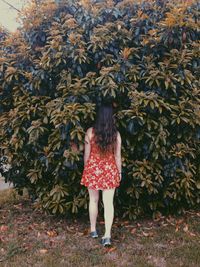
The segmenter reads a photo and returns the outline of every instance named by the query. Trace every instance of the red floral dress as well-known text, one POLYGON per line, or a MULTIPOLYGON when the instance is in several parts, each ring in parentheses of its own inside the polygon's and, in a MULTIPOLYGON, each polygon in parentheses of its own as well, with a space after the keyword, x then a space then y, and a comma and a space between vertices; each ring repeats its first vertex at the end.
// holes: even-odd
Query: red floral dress
MULTIPOLYGON (((120 185, 120 179, 117 167, 115 160, 114 153, 112 152, 107 152, 103 155, 99 154, 99 149, 95 142, 94 141, 94 134, 93 135, 91 139, 91 148, 90 155, 86 164, 84 168, 80 184, 84 185, 90 189, 101 190, 105 189, 109 189, 117 187, 120 185)), ((94 131, 93 127, 92 130, 93 134, 95 132, 94 131)))

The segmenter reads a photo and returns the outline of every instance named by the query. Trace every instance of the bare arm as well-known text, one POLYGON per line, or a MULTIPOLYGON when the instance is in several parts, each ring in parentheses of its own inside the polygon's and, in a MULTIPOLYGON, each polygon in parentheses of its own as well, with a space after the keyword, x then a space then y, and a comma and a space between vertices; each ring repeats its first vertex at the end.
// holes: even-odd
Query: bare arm
POLYGON ((85 166, 89 157, 91 148, 89 137, 88 133, 88 129, 87 132, 86 131, 84 142, 85 140, 84 151, 84 166, 85 166))
POLYGON ((121 164, 122 166, 121 161, 121 137, 119 132, 118 132, 116 145, 115 158, 116 164, 119 172, 121 173, 121 164))

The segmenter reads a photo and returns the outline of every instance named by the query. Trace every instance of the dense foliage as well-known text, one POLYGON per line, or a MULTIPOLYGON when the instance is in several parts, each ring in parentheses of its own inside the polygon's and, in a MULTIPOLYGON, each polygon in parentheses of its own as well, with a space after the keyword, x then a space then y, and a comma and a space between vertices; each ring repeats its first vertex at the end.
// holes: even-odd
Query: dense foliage
POLYGON ((98 105, 105 100, 114 102, 118 130, 122 137, 123 180, 115 198, 117 208, 115 212, 131 219, 144 214, 153 214, 177 211, 196 206, 200 203, 200 100, 199 77, 200 55, 198 18, 200 5, 198 1, 161 1, 118 0, 110 1, 86 0, 78 1, 65 0, 61 1, 34 1, 19 14, 23 25, 14 33, 0 39, 0 128, 1 158, 12 166, 3 174, 7 181, 12 181, 19 192, 25 187, 43 208, 54 213, 81 213, 87 208, 88 202, 87 189, 79 184, 83 168, 84 137, 86 129, 92 125, 98 105))

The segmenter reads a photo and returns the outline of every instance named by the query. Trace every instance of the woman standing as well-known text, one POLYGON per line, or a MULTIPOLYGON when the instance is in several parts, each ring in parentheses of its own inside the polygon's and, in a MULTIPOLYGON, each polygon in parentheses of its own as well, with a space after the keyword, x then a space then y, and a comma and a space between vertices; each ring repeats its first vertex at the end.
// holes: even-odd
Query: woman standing
POLYGON ((98 210, 99 190, 102 190, 102 196, 104 208, 105 233, 101 240, 102 246, 111 245, 111 231, 114 215, 114 211, 113 200, 116 187, 119 187, 121 179, 121 137, 119 131, 117 131, 113 114, 113 108, 111 104, 104 104, 98 109, 96 120, 93 126, 87 129, 85 137, 84 162, 84 168, 82 178, 80 183, 88 188, 89 194, 89 214, 91 231, 90 236, 94 238, 99 236, 96 230, 96 225, 98 210))

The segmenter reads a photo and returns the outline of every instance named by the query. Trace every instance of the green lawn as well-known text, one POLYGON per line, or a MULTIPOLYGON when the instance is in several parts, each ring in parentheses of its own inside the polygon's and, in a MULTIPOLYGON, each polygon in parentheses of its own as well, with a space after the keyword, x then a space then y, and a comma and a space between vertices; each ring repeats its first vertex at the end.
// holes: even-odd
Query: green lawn
MULTIPOLYGON (((113 244, 111 248, 103 248, 99 242, 101 236, 97 239, 92 239, 88 236, 89 230, 89 217, 74 219, 62 219, 47 215, 38 210, 33 210, 32 205, 27 197, 18 197, 13 189, 0 191, 0 266, 12 267, 31 266, 44 267, 73 266, 104 266, 159 267, 177 267, 181 266, 186 267, 200 266, 200 212, 194 211, 186 212, 184 216, 180 217, 162 217, 156 220, 149 219, 133 221, 122 221, 115 218, 112 231, 112 236, 113 244)), ((102 236, 104 228, 103 219, 103 214, 99 214, 97 229, 102 236)))

